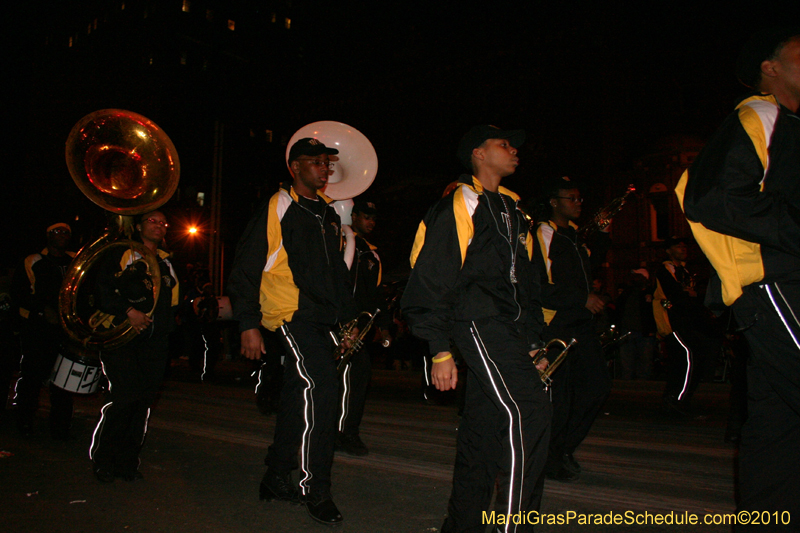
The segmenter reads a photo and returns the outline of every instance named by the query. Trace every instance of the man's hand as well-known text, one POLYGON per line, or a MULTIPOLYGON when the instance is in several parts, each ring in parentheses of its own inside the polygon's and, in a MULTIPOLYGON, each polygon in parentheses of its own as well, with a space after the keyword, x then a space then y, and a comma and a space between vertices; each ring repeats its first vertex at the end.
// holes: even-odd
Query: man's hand
POLYGON ((602 312, 605 307, 605 303, 598 295, 590 293, 587 298, 585 306, 589 311, 595 314, 602 312))
POLYGON ((138 333, 143 332, 152 322, 152 318, 148 316, 144 313, 132 308, 128 310, 127 315, 129 321, 133 329, 138 333))
MULTIPOLYGON (((542 357, 535 365, 535 366, 540 373, 545 370, 549 366, 549 362, 546 357, 542 357)), ((539 351, 537 348, 537 350, 533 350, 529 352, 530 357, 533 358, 536 356, 539 351)))
POLYGON ((340 352, 344 353, 347 350, 353 345, 359 334, 359 327, 354 327, 350 333, 350 335, 341 340, 340 352))
POLYGON ((250 360, 257 360, 261 358, 261 355, 266 353, 263 338, 258 328, 252 328, 241 333, 241 348, 240 353, 250 360))
MULTIPOLYGON (((434 362, 432 366, 431 375, 433 384, 438 390, 443 391, 455 389, 458 381, 457 370, 454 360, 452 356, 447 359, 438 363, 434 362)), ((433 358, 442 358, 451 354, 448 352, 440 352, 433 358)))

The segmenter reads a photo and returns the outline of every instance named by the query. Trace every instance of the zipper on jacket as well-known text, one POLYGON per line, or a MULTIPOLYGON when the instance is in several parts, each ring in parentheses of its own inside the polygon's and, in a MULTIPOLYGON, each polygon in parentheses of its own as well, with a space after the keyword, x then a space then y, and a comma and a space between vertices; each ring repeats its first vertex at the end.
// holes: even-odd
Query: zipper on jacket
POLYGON ((315 213, 298 202, 294 202, 300 207, 315 217, 318 222, 320 226, 322 243, 326 258, 326 262, 329 266, 331 264, 325 240, 325 232, 324 223, 325 217, 327 213, 327 206, 326 206, 324 214, 322 215, 315 213))
MULTIPOLYGON (((510 234, 507 238, 501 231, 497 219, 495 218, 493 209, 491 205, 491 200, 488 196, 484 195, 486 203, 489 207, 490 213, 495 223, 496 229, 503 239, 503 240, 507 242, 512 255, 510 260, 513 266, 515 263, 518 241, 519 240, 513 238, 513 221, 511 224, 511 229, 510 234), (513 246, 511 242, 512 238, 515 241, 513 246)), ((518 308, 518 313, 514 320, 517 321, 521 315, 522 309, 517 297, 516 285, 514 283, 510 283, 513 290, 513 298, 518 308)), ((514 219, 517 219, 516 214, 516 201, 514 204, 514 219)), ((509 218, 511 219, 513 213, 508 213, 509 218)))
POLYGON ((575 250, 578 256, 583 272, 587 290, 588 293, 591 293, 591 286, 587 276, 584 260, 583 260, 578 244, 578 238, 576 234, 576 241, 574 242, 568 237, 562 234, 558 231, 556 231, 555 234, 560 235, 571 243, 575 250))

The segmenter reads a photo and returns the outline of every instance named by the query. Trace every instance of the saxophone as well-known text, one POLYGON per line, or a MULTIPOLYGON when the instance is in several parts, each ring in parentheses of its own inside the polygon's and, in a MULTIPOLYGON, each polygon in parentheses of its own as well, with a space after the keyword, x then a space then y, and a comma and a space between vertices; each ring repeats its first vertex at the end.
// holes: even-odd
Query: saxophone
POLYGON ((381 309, 377 309, 373 314, 366 311, 361 312, 357 317, 343 326, 336 335, 331 334, 334 340, 335 347, 334 352, 334 359, 337 360, 337 372, 341 376, 348 364, 350 360, 363 346, 363 341, 373 324, 376 317, 381 309), (344 352, 340 351, 344 341, 350 337, 359 320, 363 316, 369 317, 368 321, 360 331, 358 336, 352 340, 349 347, 344 352))
POLYGON ((584 242, 596 231, 605 229, 611 222, 614 216, 616 216, 625 204, 629 195, 637 189, 631 184, 623 195, 614 199, 607 205, 599 210, 590 222, 579 228, 577 232, 579 236, 584 242))

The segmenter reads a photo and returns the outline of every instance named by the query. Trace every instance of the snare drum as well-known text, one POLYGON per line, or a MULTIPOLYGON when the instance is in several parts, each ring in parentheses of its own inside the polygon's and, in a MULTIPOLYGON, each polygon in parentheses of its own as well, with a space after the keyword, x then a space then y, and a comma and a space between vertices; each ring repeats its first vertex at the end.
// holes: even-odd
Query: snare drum
POLYGON ((54 385, 67 391, 82 394, 91 394, 97 391, 102 373, 99 359, 76 354, 62 347, 55 363, 51 376, 51 380, 54 385))

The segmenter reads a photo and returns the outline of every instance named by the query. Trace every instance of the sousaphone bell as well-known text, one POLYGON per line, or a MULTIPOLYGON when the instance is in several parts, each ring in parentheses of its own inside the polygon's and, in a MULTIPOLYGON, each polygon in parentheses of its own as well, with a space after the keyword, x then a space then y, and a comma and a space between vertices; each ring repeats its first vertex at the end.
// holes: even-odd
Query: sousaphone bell
POLYGON ((374 180, 378 170, 378 159, 374 148, 368 138, 355 128, 344 123, 332 121, 320 121, 306 125, 293 134, 287 146, 285 157, 288 166, 289 150, 299 140, 305 138, 316 138, 328 147, 339 149, 339 154, 331 157, 328 183, 322 192, 335 201, 331 204, 340 216, 347 241, 345 252, 345 260, 349 268, 352 264, 355 249, 354 238, 350 228, 353 203, 352 199, 366 191, 374 180))
POLYGON ((90 288, 97 276, 92 269, 107 253, 120 247, 133 250, 146 262, 153 287, 153 309, 160 290, 159 268, 156 255, 140 242, 132 240, 134 216, 155 210, 167 202, 177 188, 180 172, 180 162, 173 143, 160 127, 150 120, 134 112, 116 109, 104 109, 85 116, 72 129, 66 142, 66 161, 72 178, 83 193, 93 202, 114 215, 104 235, 79 251, 66 274, 59 297, 59 311, 61 322, 70 339, 89 349, 110 349, 123 345, 137 335, 127 320, 114 327, 99 327, 98 311, 90 288))

